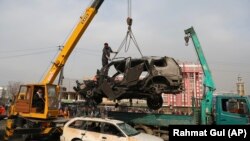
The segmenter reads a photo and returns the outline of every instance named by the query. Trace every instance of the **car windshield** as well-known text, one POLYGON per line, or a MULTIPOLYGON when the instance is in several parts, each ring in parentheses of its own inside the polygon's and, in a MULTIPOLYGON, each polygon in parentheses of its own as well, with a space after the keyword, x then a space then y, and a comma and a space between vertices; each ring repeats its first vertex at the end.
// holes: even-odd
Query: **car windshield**
POLYGON ((138 134, 141 133, 129 125, 125 123, 118 123, 117 125, 121 128, 119 129, 123 129, 122 130, 125 134, 129 136, 133 136, 138 134))

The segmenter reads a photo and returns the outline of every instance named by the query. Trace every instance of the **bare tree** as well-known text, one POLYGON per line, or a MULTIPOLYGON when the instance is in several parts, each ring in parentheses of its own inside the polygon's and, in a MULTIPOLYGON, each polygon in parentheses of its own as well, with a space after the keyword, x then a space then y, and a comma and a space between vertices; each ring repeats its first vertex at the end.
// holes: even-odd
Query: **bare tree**
POLYGON ((21 82, 9 81, 7 87, 7 91, 9 95, 9 96, 12 100, 13 96, 14 96, 18 93, 20 85, 23 83, 21 82))

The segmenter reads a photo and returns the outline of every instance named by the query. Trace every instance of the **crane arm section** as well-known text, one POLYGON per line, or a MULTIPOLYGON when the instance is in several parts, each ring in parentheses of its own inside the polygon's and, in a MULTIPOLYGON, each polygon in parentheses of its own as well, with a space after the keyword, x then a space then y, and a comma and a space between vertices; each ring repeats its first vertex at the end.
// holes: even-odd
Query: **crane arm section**
POLYGON ((52 84, 56 78, 58 74, 62 68, 65 64, 69 56, 75 47, 82 35, 85 31, 97 12, 104 0, 94 0, 90 7, 87 8, 85 12, 80 18, 80 20, 77 25, 73 31, 71 35, 66 42, 63 48, 57 57, 55 61, 52 65, 50 69, 42 81, 43 84, 52 84))
POLYGON ((208 64, 205 57, 200 43, 197 36, 196 32, 195 32, 193 27, 190 28, 184 31, 187 36, 185 38, 186 42, 188 42, 188 38, 191 37, 196 52, 199 59, 199 61, 203 70, 204 76, 203 84, 204 86, 204 92, 203 97, 201 103, 201 123, 204 124, 210 124, 211 120, 212 110, 213 104, 212 106, 213 100, 213 93, 215 90, 216 89, 215 86, 208 64))

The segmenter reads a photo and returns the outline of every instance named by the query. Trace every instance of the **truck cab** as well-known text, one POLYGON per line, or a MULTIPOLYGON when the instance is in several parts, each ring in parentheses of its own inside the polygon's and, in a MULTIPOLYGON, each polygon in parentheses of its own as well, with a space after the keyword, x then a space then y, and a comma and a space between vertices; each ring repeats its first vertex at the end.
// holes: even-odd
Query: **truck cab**
POLYGON ((21 86, 17 95, 16 96, 14 110, 17 114, 21 115, 24 117, 39 118, 44 119, 51 118, 55 118, 58 114, 58 107, 59 105, 58 100, 57 89, 58 89, 56 85, 50 84, 42 85, 44 84, 39 85, 35 85, 29 84, 31 85, 21 85, 21 86), (35 95, 38 90, 38 89, 42 90, 43 95, 42 96, 42 100, 40 105, 38 106, 43 106, 41 107, 37 106, 39 102, 39 101, 35 99, 35 95))
POLYGON ((233 125, 231 124, 240 125, 245 125, 250 124, 250 96, 242 96, 230 94, 230 97, 227 93, 227 95, 219 95, 214 97, 214 115, 215 121, 214 121, 216 125, 229 125, 227 124, 233 125))

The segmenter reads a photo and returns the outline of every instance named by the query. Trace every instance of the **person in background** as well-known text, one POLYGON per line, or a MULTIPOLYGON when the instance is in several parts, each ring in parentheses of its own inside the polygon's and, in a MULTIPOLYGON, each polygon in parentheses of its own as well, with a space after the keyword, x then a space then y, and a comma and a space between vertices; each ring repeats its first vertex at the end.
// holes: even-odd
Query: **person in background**
POLYGON ((64 113, 63 108, 60 108, 59 111, 59 115, 58 116, 60 117, 64 117, 64 113))
MULTIPOLYGON (((2 120, 7 117, 7 115, 4 105, 0 105, 0 120, 2 120)), ((2 126, 2 125, 1 124, 1 126, 2 126)))
POLYGON ((0 105, 0 115, 4 116, 5 114, 6 116, 6 111, 4 105, 0 105))
POLYGON ((70 117, 70 112, 68 108, 69 107, 65 107, 63 112, 64 118, 69 119, 70 117))

